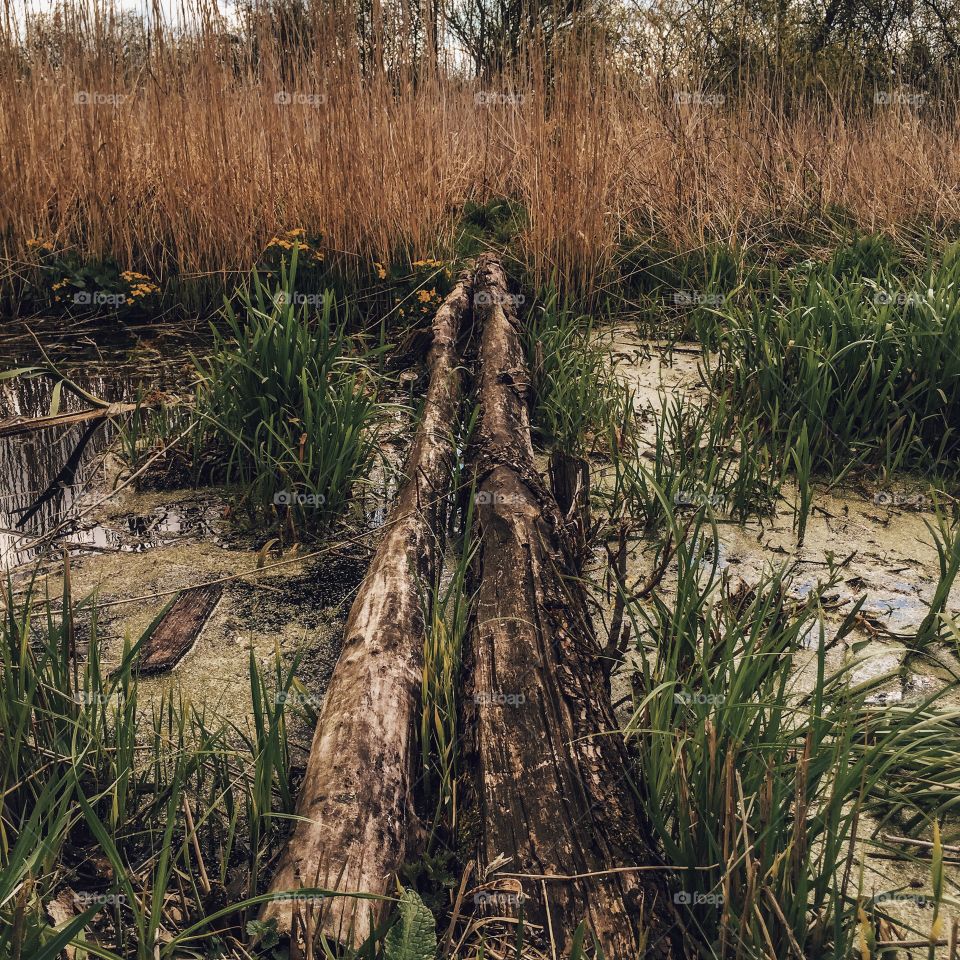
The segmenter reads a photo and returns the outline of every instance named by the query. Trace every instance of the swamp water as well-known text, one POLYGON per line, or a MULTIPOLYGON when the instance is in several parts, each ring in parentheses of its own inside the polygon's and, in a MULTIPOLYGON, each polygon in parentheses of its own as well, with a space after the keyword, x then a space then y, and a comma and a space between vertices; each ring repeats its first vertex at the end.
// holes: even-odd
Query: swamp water
MULTIPOLYGON (((828 670, 852 664, 851 680, 855 683, 887 677, 867 701, 879 707, 915 704, 940 691, 934 706, 943 711, 960 711, 960 694, 952 682, 960 677, 958 646, 954 640, 932 645, 924 655, 910 655, 907 644, 926 614, 939 577, 938 555, 926 522, 934 515, 914 508, 916 491, 906 490, 900 495, 879 495, 871 486, 852 481, 840 489, 816 491, 802 546, 798 546, 793 523, 793 489, 787 485, 773 515, 741 524, 722 520, 717 525, 717 572, 730 579, 733 589, 755 587, 770 570, 790 566, 789 590, 798 600, 827 580, 830 561, 841 565, 839 582, 829 593, 821 627, 828 642, 856 601, 865 598, 858 625, 844 643, 836 645, 828 654, 828 670)), ((634 405, 644 438, 652 442, 663 393, 684 392, 694 403, 707 401, 708 392, 699 375, 699 346, 690 343, 668 352, 664 344, 647 340, 632 328, 616 327, 608 340, 619 376, 634 392, 634 405)), ((863 893, 865 897, 898 890, 882 906, 907 927, 926 932, 930 927, 933 903, 922 895, 930 890, 930 865, 888 858, 862 839, 857 843, 856 860, 863 865, 863 893)), ((809 659, 800 658, 794 693, 808 692, 816 679, 816 651, 820 626, 808 639, 809 659)), ((649 574, 650 560, 639 544, 628 560, 628 583, 649 574)), ((960 880, 960 863, 946 863, 946 897, 954 897, 960 880)), ((630 684, 626 670, 614 678, 614 702, 630 697, 630 684)), ((960 839, 960 823, 955 816, 943 824, 944 843, 956 845, 960 839)), ((659 592, 668 600, 677 583, 675 560, 668 568, 659 592)), ((947 614, 960 614, 960 581, 949 592, 947 614)), ((865 817, 858 835, 865 838, 876 827, 865 817)), ((618 714, 624 723, 630 718, 628 707, 618 714)), ((925 949, 899 956, 928 956, 925 949)), ((948 902, 944 912, 949 917, 956 913, 948 902)), ((937 957, 947 957, 946 947, 936 950, 937 957)))
MULTIPOLYGON (((223 515, 225 503, 217 491, 136 492, 128 487, 64 530, 40 557, 35 541, 100 499, 117 477, 116 426, 103 423, 0 440, 0 565, 15 569, 40 561, 40 591, 58 597, 61 549, 70 550, 73 596, 96 595, 107 664, 116 663, 125 640, 139 637, 179 589, 226 578, 224 593, 191 650, 169 675, 140 680, 142 703, 150 705, 174 690, 194 705, 242 725, 249 716, 249 662, 252 654, 263 673, 271 673, 278 652, 285 666, 299 656, 298 675, 316 709, 338 657, 343 621, 366 564, 366 555, 331 550, 316 557, 285 556, 284 566, 262 568, 257 546, 234 535, 223 515)), ((728 575, 754 585, 769 565, 795 564, 792 588, 799 597, 825 576, 827 553, 845 561, 825 629, 838 622, 857 597, 868 596, 855 642, 833 651, 836 666, 855 656, 855 678, 892 674, 876 694, 878 704, 908 703, 942 688, 944 709, 960 704, 947 679, 960 671, 954 652, 942 645, 931 659, 910 658, 898 635, 915 629, 924 614, 938 574, 936 553, 921 512, 875 503, 872 491, 853 488, 817 496, 802 549, 797 547, 788 503, 762 522, 720 524, 718 563, 728 575)), ((131 400, 140 389, 188 393, 190 378, 184 359, 197 341, 195 331, 171 331, 165 328, 60 334, 39 331, 50 356, 79 386, 109 401, 131 400)), ((631 331, 619 329, 612 340, 620 374, 635 388, 638 415, 650 426, 662 390, 700 392, 695 349, 675 351, 669 359, 631 331)), ((0 420, 41 416, 49 411, 54 381, 43 378, 0 381, 0 420)), ((921 892, 930 885, 924 865, 873 859, 861 843, 865 893, 895 889, 921 892)), ((0 338, 0 369, 29 365, 39 360, 31 337, 0 338)), ((929 928, 930 907, 906 894, 889 911, 918 929, 929 928)), ((303 763, 311 734, 303 717, 290 728, 294 762, 303 763)), ((647 558, 633 555, 631 579, 647 569, 647 558)), ((63 409, 82 409, 84 404, 64 390, 63 409)), ((960 590, 953 589, 948 607, 960 611, 960 590)), ((673 574, 669 569, 662 590, 669 597, 673 574)), ((955 842, 956 830, 946 825, 947 842, 955 842)), ((382 509, 370 518, 373 526, 382 521, 382 509)))
MULTIPOLYGON (((142 491, 121 484, 126 469, 119 455, 121 419, 0 438, 0 564, 20 590, 36 575, 35 596, 60 597, 64 551, 70 554, 72 592, 75 599, 95 598, 105 667, 118 664, 125 641, 135 642, 181 589, 224 578, 224 592, 189 652, 169 674, 139 679, 140 700, 146 706, 175 691, 196 707, 242 724, 250 711, 250 658, 253 654, 261 673, 272 675, 278 653, 286 668, 295 656, 301 658, 297 674, 317 706, 338 656, 343 621, 367 562, 363 551, 325 551, 320 546, 302 548, 303 559, 260 555, 261 541, 244 534, 226 520, 227 498, 218 489, 142 491)), ((135 402, 139 393, 156 390, 176 396, 189 395, 193 386, 188 355, 205 344, 195 329, 176 325, 89 327, 64 331, 38 324, 32 328, 51 361, 78 387, 109 402, 135 402)), ((56 378, 44 375, 0 380, 0 421, 28 419, 49 414, 56 378)), ((16 325, 0 336, 0 371, 42 364, 44 358, 30 334, 16 325)), ((60 412, 86 410, 91 404, 63 388, 60 412)), ((309 746, 309 731, 294 723, 296 746, 309 746)))

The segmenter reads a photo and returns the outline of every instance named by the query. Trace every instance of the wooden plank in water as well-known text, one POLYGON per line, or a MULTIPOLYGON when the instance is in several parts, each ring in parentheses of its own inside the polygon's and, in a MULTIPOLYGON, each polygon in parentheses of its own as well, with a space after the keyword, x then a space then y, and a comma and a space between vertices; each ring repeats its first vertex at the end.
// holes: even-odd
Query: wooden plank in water
POLYGON ((141 675, 160 673, 173 668, 191 648, 222 594, 223 584, 216 583, 189 589, 180 594, 170 606, 145 643, 136 668, 141 675))

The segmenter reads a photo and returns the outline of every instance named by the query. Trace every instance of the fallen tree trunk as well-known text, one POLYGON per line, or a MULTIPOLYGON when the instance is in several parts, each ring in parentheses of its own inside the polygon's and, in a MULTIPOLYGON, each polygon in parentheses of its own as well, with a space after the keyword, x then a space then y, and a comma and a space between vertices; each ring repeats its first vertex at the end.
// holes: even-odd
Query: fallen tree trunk
POLYGON ((179 594, 160 619, 141 648, 135 669, 142 675, 152 675, 172 669, 191 648, 222 595, 223 584, 217 583, 189 589, 179 594))
POLYGON ((144 408, 144 404, 128 403, 114 403, 108 405, 70 413, 63 413, 31 419, 15 420, 0 422, 0 438, 15 436, 58 427, 67 427, 82 423, 106 419, 130 413, 140 408, 144 408))
MULTIPOLYGON (((390 512, 384 534, 350 612, 345 629, 343 649, 325 696, 297 806, 299 820, 281 857, 269 891, 279 893, 305 887, 322 887, 339 891, 394 895, 396 870, 408 859, 419 830, 412 802, 419 755, 416 735, 419 719, 424 639, 423 592, 433 587, 441 561, 455 456, 455 432, 462 392, 457 342, 463 321, 470 308, 471 279, 464 274, 435 316, 428 360, 429 379, 423 415, 408 458, 403 482, 390 512)), ((359 946, 390 908, 385 901, 338 897, 325 900, 319 915, 307 918, 311 929, 341 943, 359 946)), ((294 916, 300 914, 298 900, 275 900, 264 906, 263 919, 277 918, 280 933, 296 935, 294 916)))
POLYGON ((465 761, 468 772, 461 816, 486 887, 475 899, 479 913, 524 917, 526 943, 534 942, 552 955, 568 957, 578 924, 585 920, 610 960, 670 956, 662 888, 636 866, 654 866, 643 818, 628 784, 630 764, 612 710, 600 649, 573 561, 573 545, 561 511, 535 469, 526 399, 528 388, 526 364, 502 269, 495 259, 483 257, 476 276, 476 321, 482 324, 479 377, 480 420, 471 456, 476 482, 476 513, 480 544, 474 576, 478 591, 466 657, 467 677, 463 708, 465 761))

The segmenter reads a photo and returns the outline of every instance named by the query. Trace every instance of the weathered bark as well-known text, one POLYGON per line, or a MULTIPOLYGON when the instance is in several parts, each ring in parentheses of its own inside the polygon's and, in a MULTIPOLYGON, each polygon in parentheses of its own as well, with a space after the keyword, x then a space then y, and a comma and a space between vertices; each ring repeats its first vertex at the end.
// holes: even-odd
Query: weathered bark
MULTIPOLYGON (((64 413, 36 418, 0 422, 0 438, 20 435, 57 427, 66 427, 86 422, 105 419, 133 412, 139 408, 137 403, 114 403, 106 406, 93 408, 78 412, 64 413)), ((141 403, 140 408, 145 407, 141 403)))
POLYGON ((467 844, 476 851, 481 874, 506 856, 510 860, 486 878, 500 880, 501 895, 486 893, 481 911, 525 917, 526 938, 567 957, 578 924, 585 919, 611 960, 671 955, 665 932, 663 896, 649 874, 621 869, 653 864, 645 824, 628 783, 630 764, 612 710, 601 655, 572 559, 573 545, 558 505, 535 470, 527 406, 528 378, 516 320, 507 304, 505 276, 495 259, 483 257, 478 267, 474 289, 491 293, 474 312, 482 328, 479 375, 480 420, 470 461, 475 469, 480 546, 474 575, 478 593, 468 646, 463 720, 467 769, 466 797, 461 809, 467 844), (544 879, 594 873, 578 879, 544 879), (523 897, 515 899, 518 879, 523 897))
MULTIPOLYGON (((470 307, 471 279, 464 274, 436 314, 428 359, 429 379, 423 415, 406 466, 406 476, 389 515, 385 531, 348 617, 342 653, 327 689, 297 805, 299 820, 283 853, 270 888, 274 893, 316 886, 342 891, 394 895, 396 872, 412 852, 419 831, 412 800, 419 756, 415 730, 419 723, 424 637, 422 594, 435 583, 450 502, 450 489, 455 458, 454 435, 462 394, 457 342, 463 320, 470 307)), ((379 924, 389 906, 381 901, 338 897, 328 900, 312 928, 342 943, 358 945, 371 933, 370 919, 379 924)), ((279 931, 290 934, 296 901, 279 900, 265 905, 264 918, 277 917, 279 931)))
POLYGON ((584 524, 589 527, 589 463, 582 458, 555 450, 551 454, 549 467, 552 492, 563 515, 573 517, 578 514, 582 516, 584 524))
POLYGON ((222 594, 223 586, 218 583, 189 589, 180 594, 169 608, 141 648, 136 667, 141 675, 157 674, 173 668, 191 648, 222 594))
POLYGON ((589 553, 589 534, 591 523, 589 462, 582 458, 555 450, 550 454, 549 471, 551 491, 564 518, 574 543, 575 553, 574 560, 579 570, 589 553))

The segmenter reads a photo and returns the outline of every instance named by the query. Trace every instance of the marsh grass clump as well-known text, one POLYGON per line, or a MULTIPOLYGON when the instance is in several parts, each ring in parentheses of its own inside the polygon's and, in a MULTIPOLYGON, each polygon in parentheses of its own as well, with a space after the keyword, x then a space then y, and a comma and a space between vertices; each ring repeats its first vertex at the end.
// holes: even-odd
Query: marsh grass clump
POLYGON ((125 644, 120 665, 109 673, 100 657, 103 638, 95 603, 72 597, 68 567, 58 610, 31 587, 22 596, 6 586, 0 630, 0 785, 4 813, 0 823, 0 956, 54 959, 73 938, 104 960, 168 960, 189 954, 199 940, 225 957, 244 955, 244 918, 255 916, 261 867, 278 839, 278 828, 293 808, 284 707, 296 664, 288 668, 277 657, 273 670, 262 671, 253 655, 250 662, 251 722, 243 727, 223 721, 172 691, 148 705, 140 698, 136 661, 143 639, 125 644), (78 914, 55 929, 46 908, 55 897, 68 911, 79 903, 78 914))
POLYGON ((585 457, 607 444, 610 429, 621 424, 630 399, 615 375, 609 351, 598 337, 592 317, 580 314, 562 302, 557 291, 551 291, 529 311, 524 329, 525 346, 530 366, 533 411, 531 420, 540 439, 555 450, 572 457, 585 457))
POLYGON ((463 538, 449 551, 447 576, 432 587, 429 595, 424 597, 425 627, 422 706, 420 732, 424 795, 438 805, 431 838, 437 833, 452 834, 456 827, 459 773, 460 732, 458 728, 459 685, 462 674, 463 650, 472 600, 468 585, 468 572, 478 545, 471 538, 474 504, 472 494, 464 509, 461 526, 463 538))
POLYGON ((653 439, 649 443, 639 435, 633 420, 611 437, 612 460, 611 485, 606 498, 648 534, 666 527, 672 510, 694 512, 704 506, 711 515, 728 515, 739 520, 773 511, 783 482, 760 438, 757 421, 734 416, 728 399, 722 395, 709 403, 688 393, 660 394, 660 408, 653 412, 653 439))
POLYGON ((718 572, 716 538, 702 508, 687 538, 677 534, 677 586, 647 608, 631 602, 629 609, 638 643, 638 664, 633 676, 634 714, 626 729, 638 752, 638 779, 647 816, 668 865, 679 867, 673 899, 684 912, 686 927, 711 955, 772 956, 848 957, 860 934, 860 872, 855 867, 856 844, 870 842, 894 807, 908 808, 921 824, 956 803, 956 776, 942 773, 935 740, 956 723, 953 715, 936 715, 930 701, 880 716, 866 706, 866 696, 884 677, 854 686, 847 667, 832 673, 827 669, 826 649, 848 637, 855 624, 859 604, 828 635, 820 604, 837 575, 832 571, 804 601, 788 600, 789 569, 771 570, 752 590, 736 589, 718 572), (815 676, 810 693, 797 682, 799 661, 813 657, 815 676), (869 837, 863 825, 866 810, 878 814, 869 837), (911 801, 911 783, 924 782, 923 796, 911 801))
POLYGON ((465 202, 462 209, 459 232, 456 242, 456 249, 462 258, 475 256, 489 246, 506 247, 520 236, 527 223, 527 212, 522 202, 509 197, 496 197, 482 204, 472 199, 465 202))
POLYGON ((279 284, 268 289, 255 273, 249 286, 240 291, 237 307, 229 303, 224 311, 225 329, 213 328, 213 347, 209 356, 196 362, 200 377, 196 405, 199 436, 215 445, 222 480, 243 487, 245 504, 255 513, 270 513, 274 506, 312 527, 322 525, 345 514, 355 484, 367 477, 377 451, 377 384, 369 362, 372 353, 359 350, 347 333, 333 294, 300 295, 295 288, 296 255, 288 272, 284 270, 279 284))
POLYGON ((807 471, 839 481, 854 467, 867 467, 886 480, 897 470, 920 470, 955 480, 960 451, 960 355, 955 348, 960 332, 960 256, 955 248, 947 250, 941 261, 921 273, 898 275, 889 264, 889 254, 872 249, 856 254, 851 272, 837 275, 832 271, 855 255, 836 255, 829 264, 800 277, 787 277, 770 297, 755 293, 730 307, 717 322, 716 360, 712 370, 716 389, 728 391, 736 407, 762 420, 765 442, 783 453, 796 450, 807 471))
POLYGON ((657 242, 652 238, 631 238, 626 240, 618 257, 618 289, 631 304, 642 329, 653 339, 693 340, 707 328, 720 308, 760 281, 762 272, 745 251, 728 243, 709 243, 691 250, 678 250, 657 242))

